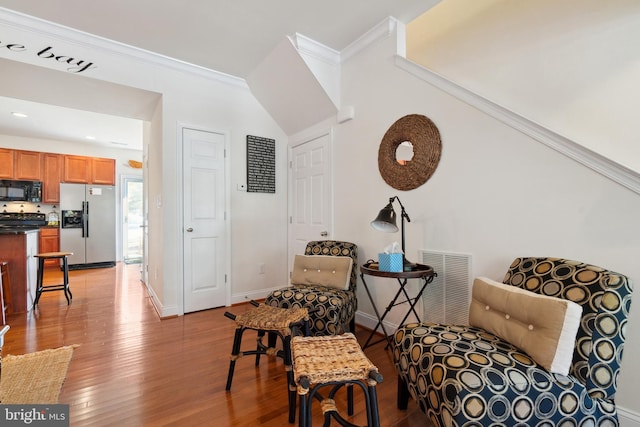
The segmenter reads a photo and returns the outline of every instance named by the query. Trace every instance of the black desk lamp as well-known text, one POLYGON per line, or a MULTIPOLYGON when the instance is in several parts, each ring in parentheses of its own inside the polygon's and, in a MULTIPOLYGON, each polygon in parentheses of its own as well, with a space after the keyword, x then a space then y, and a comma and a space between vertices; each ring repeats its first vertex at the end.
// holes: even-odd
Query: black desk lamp
POLYGON ((393 208, 392 203, 397 200, 401 208, 401 244, 403 255, 403 271, 413 271, 417 269, 417 265, 408 261, 405 255, 405 220, 410 223, 410 219, 403 205, 398 197, 394 196, 389 199, 389 203, 381 210, 376 218, 371 222, 371 226, 375 229, 379 231, 390 233, 399 231, 396 222, 396 213, 393 208))

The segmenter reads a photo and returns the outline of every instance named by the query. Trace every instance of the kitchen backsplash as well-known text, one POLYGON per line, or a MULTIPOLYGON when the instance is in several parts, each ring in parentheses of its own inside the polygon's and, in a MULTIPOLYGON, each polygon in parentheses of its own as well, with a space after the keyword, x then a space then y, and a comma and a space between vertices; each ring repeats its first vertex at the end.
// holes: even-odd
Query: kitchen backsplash
POLYGON ((53 210, 55 206, 56 211, 59 211, 59 205, 52 205, 39 203, 19 202, 0 202, 2 204, 0 207, 0 212, 39 213, 43 213, 47 214, 53 210))

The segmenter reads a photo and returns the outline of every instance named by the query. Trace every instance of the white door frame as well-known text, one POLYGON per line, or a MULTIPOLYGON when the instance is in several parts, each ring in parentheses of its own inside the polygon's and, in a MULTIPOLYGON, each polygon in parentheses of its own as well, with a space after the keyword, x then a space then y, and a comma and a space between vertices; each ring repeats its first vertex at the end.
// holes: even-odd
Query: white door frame
POLYGON ((328 239, 334 239, 334 188, 333 165, 333 146, 334 138, 332 126, 326 126, 313 129, 295 136, 290 140, 288 148, 288 230, 287 249, 288 257, 288 270, 290 273, 293 269, 293 261, 295 254, 295 246, 293 242, 293 235, 291 219, 293 214, 294 199, 293 182, 293 172, 292 165, 294 148, 322 137, 328 135, 329 145, 328 149, 329 175, 329 215, 330 225, 327 230, 329 233, 328 239))
POLYGON ((176 229, 178 246, 178 276, 179 282, 177 288, 178 311, 180 315, 184 315, 184 291, 185 287, 184 280, 184 226, 185 228, 183 209, 181 208, 184 204, 184 197, 182 189, 184 184, 183 155, 183 139, 184 129, 189 129, 206 132, 216 133, 224 135, 225 143, 225 209, 226 225, 225 229, 226 247, 227 256, 225 262, 226 275, 225 292, 226 296, 225 306, 231 306, 231 285, 232 281, 231 266, 231 232, 230 191, 231 187, 230 170, 230 136, 229 132, 195 126, 179 122, 177 125, 177 141, 179 141, 176 148, 177 168, 177 173, 179 178, 179 182, 176 189, 178 205, 177 216, 179 225, 176 229))
MULTIPOLYGON (((126 190, 126 183, 131 180, 140 181, 143 186, 143 194, 145 185, 143 177, 138 175, 121 175, 120 184, 119 198, 118 202, 120 207, 119 211, 120 215, 120 228, 118 248, 117 251, 118 255, 117 259, 120 260, 125 261, 125 248, 127 244, 124 239, 125 231, 124 197, 126 190)), ((142 235, 142 240, 144 240, 144 224, 141 228, 143 236, 142 235)), ((143 201, 143 216, 146 215, 144 204, 143 201)), ((141 251, 143 251, 142 257, 144 260, 144 243, 141 251)))

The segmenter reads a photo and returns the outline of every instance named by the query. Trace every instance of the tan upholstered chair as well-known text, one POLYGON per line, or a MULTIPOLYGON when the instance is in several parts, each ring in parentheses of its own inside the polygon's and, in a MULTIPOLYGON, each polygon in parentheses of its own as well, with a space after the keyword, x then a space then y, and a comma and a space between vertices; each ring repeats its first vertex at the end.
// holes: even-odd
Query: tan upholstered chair
POLYGON ((267 296, 265 303, 269 305, 282 308, 305 307, 309 309, 318 308, 318 310, 310 314, 311 318, 311 335, 334 335, 349 331, 353 332, 355 327, 355 314, 357 307, 356 291, 357 275, 357 245, 348 242, 329 240, 308 242, 304 255, 311 256, 349 257, 352 261, 352 266, 348 277, 343 286, 337 286, 313 282, 311 278, 303 278, 297 282, 296 268, 295 264, 290 286, 274 291, 267 296))

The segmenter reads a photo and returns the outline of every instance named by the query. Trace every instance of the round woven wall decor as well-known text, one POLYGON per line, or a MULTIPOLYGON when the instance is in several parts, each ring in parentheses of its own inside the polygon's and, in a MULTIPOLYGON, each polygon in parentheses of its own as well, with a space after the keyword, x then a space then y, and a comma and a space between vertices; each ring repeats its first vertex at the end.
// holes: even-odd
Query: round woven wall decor
POLYGON ((411 114, 398 119, 386 132, 379 147, 378 158, 379 171, 386 183, 398 190, 412 190, 422 185, 432 176, 436 169, 440 159, 442 147, 439 131, 433 122, 425 116, 416 114, 411 114), (413 158, 405 164, 401 164, 397 161, 396 152, 399 145, 407 140, 413 145, 413 158))

